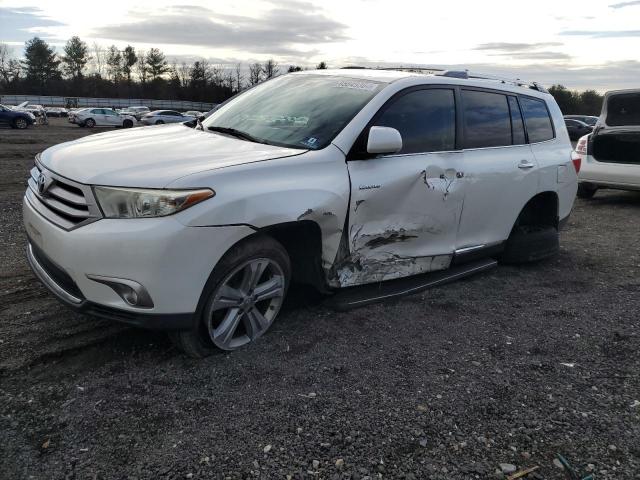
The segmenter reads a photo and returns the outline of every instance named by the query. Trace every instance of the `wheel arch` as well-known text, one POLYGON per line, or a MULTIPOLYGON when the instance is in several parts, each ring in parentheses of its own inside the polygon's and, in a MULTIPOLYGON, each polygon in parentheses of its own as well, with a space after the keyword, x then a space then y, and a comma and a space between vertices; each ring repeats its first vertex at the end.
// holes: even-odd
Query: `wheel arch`
POLYGON ((535 225, 542 226, 552 226, 558 230, 559 224, 559 197, 556 191, 544 191, 538 193, 534 196, 524 205, 514 223, 512 230, 520 226, 526 225, 529 226, 535 225))

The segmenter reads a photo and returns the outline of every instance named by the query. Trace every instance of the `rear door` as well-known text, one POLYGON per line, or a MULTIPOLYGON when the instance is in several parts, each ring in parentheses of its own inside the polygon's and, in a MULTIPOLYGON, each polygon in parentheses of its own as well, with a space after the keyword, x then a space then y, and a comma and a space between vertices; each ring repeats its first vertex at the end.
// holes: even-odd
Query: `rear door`
POLYGON ((351 199, 348 230, 349 258, 339 267, 338 276, 342 286, 376 282, 445 268, 449 266, 455 245, 456 232, 463 201, 463 185, 456 176, 463 154, 456 149, 456 121, 455 92, 453 87, 421 87, 407 90, 393 97, 376 115, 354 147, 355 153, 365 151, 369 126, 383 126, 396 128, 403 137, 403 149, 398 153, 362 159, 350 154, 348 164, 351 186, 351 199))
POLYGON ((104 110, 102 109, 92 109, 90 112, 90 117, 93 118, 96 123, 97 126, 103 126, 107 125, 107 123, 105 117, 104 110))
POLYGON ((103 109, 103 111, 105 115, 105 123, 110 126, 120 126, 122 125, 122 121, 120 115, 113 110, 111 109, 103 109))
POLYGON ((464 164, 460 170, 464 172, 465 198, 456 243, 457 250, 488 247, 503 241, 508 237, 517 217, 524 206, 536 193, 538 185, 538 166, 530 147, 526 142, 525 131, 517 97, 504 92, 465 88, 461 90, 461 103, 464 150, 464 164))

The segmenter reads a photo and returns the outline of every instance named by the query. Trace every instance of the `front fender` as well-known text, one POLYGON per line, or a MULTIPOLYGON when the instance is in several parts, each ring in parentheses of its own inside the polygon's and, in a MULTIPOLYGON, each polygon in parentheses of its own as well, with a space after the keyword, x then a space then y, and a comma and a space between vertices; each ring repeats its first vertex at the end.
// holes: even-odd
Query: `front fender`
POLYGON ((322 150, 306 152, 301 155, 257 162, 198 173, 181 178, 169 184, 166 188, 211 188, 217 193, 214 197, 179 214, 176 219, 190 226, 211 226, 245 224, 259 229, 282 223, 306 220, 318 223, 322 237, 322 266, 327 272, 335 261, 348 209, 350 185, 344 154, 335 146, 331 145, 322 150))

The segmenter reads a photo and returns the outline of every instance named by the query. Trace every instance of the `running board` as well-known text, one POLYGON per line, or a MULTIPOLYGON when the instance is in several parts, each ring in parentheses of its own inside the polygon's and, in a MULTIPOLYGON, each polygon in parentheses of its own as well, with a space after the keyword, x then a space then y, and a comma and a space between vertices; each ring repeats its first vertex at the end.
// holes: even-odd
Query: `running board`
POLYGON ((325 302, 325 306, 339 311, 343 311, 382 301, 389 300, 416 293, 478 273, 497 267, 497 261, 490 258, 459 265, 455 265, 446 270, 439 271, 383 282, 347 288, 339 291, 325 302))

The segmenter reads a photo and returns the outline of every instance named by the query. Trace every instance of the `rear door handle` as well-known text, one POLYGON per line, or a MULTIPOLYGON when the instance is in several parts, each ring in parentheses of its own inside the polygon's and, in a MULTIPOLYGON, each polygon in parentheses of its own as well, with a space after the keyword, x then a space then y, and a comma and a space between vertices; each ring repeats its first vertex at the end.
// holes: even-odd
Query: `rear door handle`
POLYGON ((518 168, 525 170, 530 169, 535 167, 535 164, 527 160, 521 160, 519 164, 518 163, 518 168))

